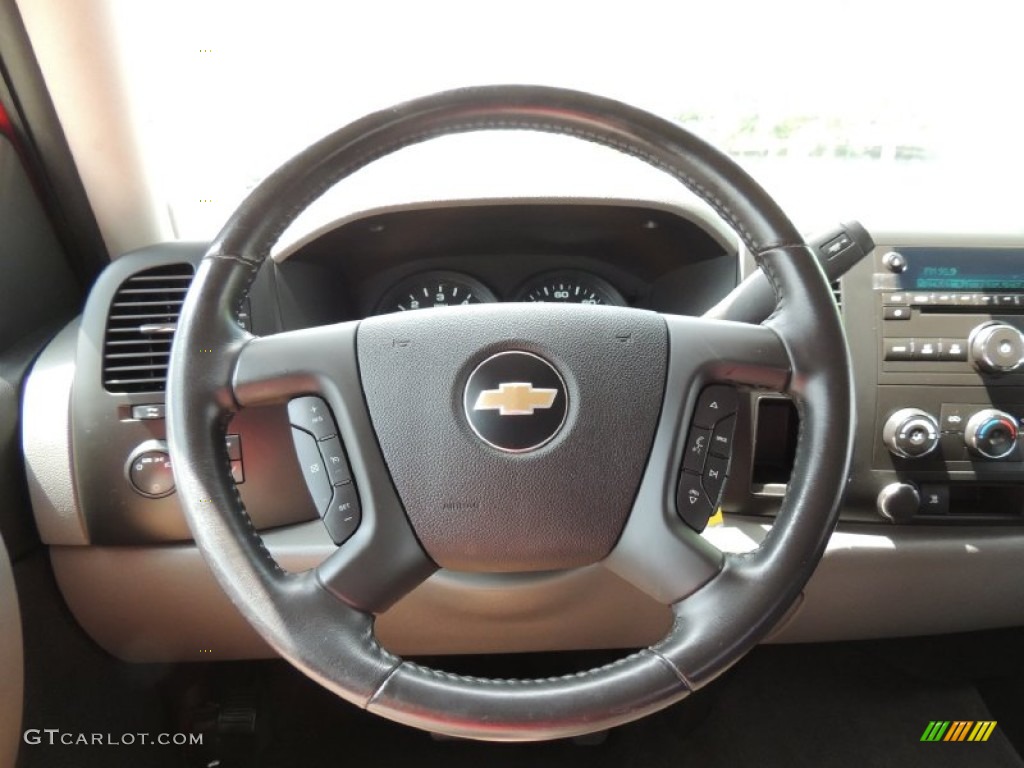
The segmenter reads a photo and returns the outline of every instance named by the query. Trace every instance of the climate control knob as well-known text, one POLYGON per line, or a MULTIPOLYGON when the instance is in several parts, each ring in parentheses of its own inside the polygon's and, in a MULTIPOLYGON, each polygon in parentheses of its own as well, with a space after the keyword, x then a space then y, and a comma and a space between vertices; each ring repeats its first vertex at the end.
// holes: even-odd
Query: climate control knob
POLYGON ((921 458, 933 452, 939 444, 940 434, 938 423, 935 418, 926 412, 915 408, 906 408, 893 413, 883 427, 883 440, 891 453, 902 458, 921 458))
POLYGON ((993 409, 985 409, 971 416, 965 427, 964 439, 968 447, 973 453, 989 459, 998 460, 1006 458, 1014 451, 1019 432, 1019 423, 1015 417, 1005 412, 993 409))
POLYGON ((1015 372, 1024 367, 1024 336, 1016 327, 1003 323, 992 323, 979 326, 972 332, 969 345, 971 360, 981 372, 993 374, 1003 374, 1015 372))

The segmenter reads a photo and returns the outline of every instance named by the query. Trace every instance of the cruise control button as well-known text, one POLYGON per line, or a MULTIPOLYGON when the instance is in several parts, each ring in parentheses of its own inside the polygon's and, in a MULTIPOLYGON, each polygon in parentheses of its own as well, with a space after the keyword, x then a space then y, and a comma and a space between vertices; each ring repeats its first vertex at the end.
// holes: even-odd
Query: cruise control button
POLYGON ((686 445, 683 464, 683 469, 699 473, 701 472, 708 452, 711 435, 710 429, 691 428, 686 445))
POLYGON ((352 482, 351 472, 340 441, 338 437, 332 437, 319 443, 320 451, 326 467, 329 479, 333 486, 352 482))
POLYGON ((700 532, 706 527, 707 522, 714 510, 711 502, 702 488, 700 475, 685 471, 681 474, 677 494, 677 512, 680 518, 695 531, 700 532))
POLYGON ((288 405, 288 411, 291 424, 313 434, 318 441, 337 434, 337 430, 330 412, 327 406, 322 399, 315 397, 302 397, 290 401, 288 405))
POLYGON ((241 452, 240 435, 236 434, 228 434, 226 437, 226 446, 228 454, 230 460, 234 461, 241 460, 242 457, 241 452))
POLYGON ((726 386, 716 385, 707 388, 701 393, 694 417, 694 426, 707 429, 711 429, 719 421, 735 413, 737 408, 738 397, 735 389, 726 386))
POLYGON ((735 422, 735 416, 730 416, 718 423, 714 429, 711 439, 710 452, 711 456, 728 457, 731 455, 735 422))
POLYGON ((300 429, 292 428, 292 434, 297 456, 302 473, 317 511, 322 515, 330 504, 332 496, 332 490, 324 462, 317 447, 316 441, 310 434, 300 429))
POLYGON ((357 529, 361 520, 361 507, 355 487, 352 483, 334 488, 334 494, 324 518, 324 523, 333 541, 339 545, 348 539, 357 529))
POLYGON ((728 467, 728 459, 719 457, 711 456, 707 460, 702 479, 703 487, 713 507, 718 506, 728 467))
POLYGON ((233 460, 231 463, 231 471, 233 480, 237 484, 244 484, 244 468, 241 460, 233 460))

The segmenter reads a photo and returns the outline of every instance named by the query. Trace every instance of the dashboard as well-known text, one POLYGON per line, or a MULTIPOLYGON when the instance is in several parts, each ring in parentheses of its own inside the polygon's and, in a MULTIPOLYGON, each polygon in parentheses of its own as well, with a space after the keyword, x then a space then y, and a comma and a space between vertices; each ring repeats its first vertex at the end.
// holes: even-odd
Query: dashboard
MULTIPOLYGON (((1021 623, 1024 590, 1014 568, 1024 544, 1024 454, 1017 439, 1024 407, 1024 247, 1014 242, 954 242, 903 235, 885 238, 834 285, 853 357, 858 413, 854 463, 838 530, 802 601, 775 634, 780 641, 847 639, 961 630, 1021 623)), ((24 446, 36 519, 70 609, 99 644, 130 660, 196 659, 211 646, 220 659, 272 654, 221 593, 194 545, 177 501, 166 441, 164 389, 167 356, 182 300, 206 245, 172 242, 128 254, 113 262, 93 289, 83 315, 54 339, 35 365, 25 393, 24 446)), ((262 268, 236 321, 258 335, 432 307, 503 301, 549 301, 634 307, 697 316, 714 309, 754 269, 752 259, 722 225, 702 210, 646 201, 567 199, 453 201, 373 210, 341 220, 288 247, 262 268)), ((636 647, 658 640, 671 623, 671 612, 596 564, 558 573, 471 574, 442 570, 377 619, 377 632, 387 646, 400 654, 422 654, 636 647), (503 620, 492 608, 498 602, 519 620, 503 620)), ((227 427, 227 453, 239 492, 264 541, 285 569, 300 570, 315 565, 346 540, 345 530, 331 526, 331 510, 347 509, 346 526, 359 526, 359 491, 344 473, 346 450, 313 400, 242 410, 227 427)), ((787 486, 799 428, 797 410, 784 398, 752 391, 739 393, 729 417, 728 479, 708 508, 721 512, 695 525, 711 543, 726 551, 747 551, 762 542, 787 486)))

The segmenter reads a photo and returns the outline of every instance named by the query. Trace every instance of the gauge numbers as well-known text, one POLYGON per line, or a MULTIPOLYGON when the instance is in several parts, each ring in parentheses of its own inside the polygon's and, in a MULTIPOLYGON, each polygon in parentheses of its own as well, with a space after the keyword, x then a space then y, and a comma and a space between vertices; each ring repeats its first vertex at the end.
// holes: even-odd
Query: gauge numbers
POLYGON ((497 302, 495 295, 479 281, 467 275, 451 272, 430 272, 413 276, 400 283, 388 292, 380 303, 377 310, 378 314, 436 307, 442 307, 497 302))
POLYGON ((549 273, 535 277, 522 286, 517 295, 517 301, 534 302, 555 302, 597 305, 626 306, 626 301, 618 291, 603 279, 589 273, 580 271, 549 273))

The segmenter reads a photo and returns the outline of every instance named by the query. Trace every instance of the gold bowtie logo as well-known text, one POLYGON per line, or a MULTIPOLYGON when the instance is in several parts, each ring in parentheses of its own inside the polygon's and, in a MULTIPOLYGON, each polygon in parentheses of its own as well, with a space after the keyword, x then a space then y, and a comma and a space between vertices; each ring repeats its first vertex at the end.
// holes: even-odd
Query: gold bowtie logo
POLYGON ((558 393, 558 389, 535 388, 529 383, 501 383, 497 390, 485 390, 480 392, 473 410, 498 410, 500 416, 533 415, 535 410, 551 408, 558 393))

